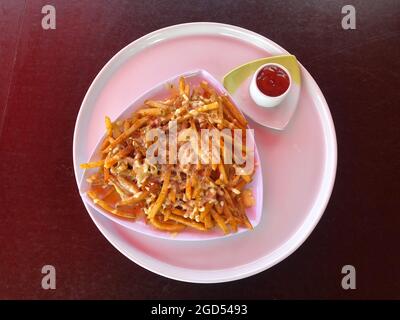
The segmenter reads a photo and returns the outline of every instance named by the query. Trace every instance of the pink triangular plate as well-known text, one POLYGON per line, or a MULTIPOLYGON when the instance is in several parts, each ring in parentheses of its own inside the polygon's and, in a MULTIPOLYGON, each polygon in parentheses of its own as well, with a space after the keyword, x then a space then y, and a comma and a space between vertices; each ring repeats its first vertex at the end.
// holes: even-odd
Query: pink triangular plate
MULTIPOLYGON (((92 173, 94 169, 85 170, 85 172, 79 186, 81 198, 90 206, 114 222, 119 224, 131 230, 153 237, 175 240, 195 241, 198 240, 207 240, 219 238, 224 238, 248 231, 246 228, 239 228, 238 232, 229 234, 224 236, 222 232, 216 228, 211 231, 207 232, 194 231, 187 229, 177 234, 171 234, 158 230, 147 224, 141 219, 134 221, 119 218, 110 214, 98 206, 87 196, 86 192, 89 186, 85 179, 92 173)), ((134 111, 140 107, 146 99, 162 99, 168 97, 168 90, 166 84, 177 84, 180 77, 184 77, 186 81, 193 85, 199 84, 202 80, 206 80, 210 85, 216 89, 219 94, 226 94, 234 101, 221 83, 205 70, 196 70, 177 75, 155 86, 136 99, 114 120, 126 118, 134 111)), ((260 159, 255 142, 255 155, 256 168, 253 180, 249 186, 252 190, 256 203, 254 207, 247 209, 246 213, 254 228, 260 223, 263 205, 263 185, 260 159)), ((95 161, 99 159, 100 146, 104 137, 101 138, 88 161, 95 161)), ((254 136, 251 137, 254 143, 254 136)))

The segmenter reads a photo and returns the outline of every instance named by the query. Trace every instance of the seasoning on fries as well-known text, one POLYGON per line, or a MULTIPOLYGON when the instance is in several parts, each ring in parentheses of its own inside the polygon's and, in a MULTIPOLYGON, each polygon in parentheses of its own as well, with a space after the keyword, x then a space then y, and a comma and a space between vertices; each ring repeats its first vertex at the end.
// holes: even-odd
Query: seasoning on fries
MULTIPOLYGON (((82 169, 99 169, 87 179, 90 186, 88 193, 93 202, 111 214, 126 219, 135 219, 142 217, 156 229, 176 233, 188 228, 205 232, 219 227, 224 234, 237 231, 238 227, 253 228, 244 210, 255 204, 251 190, 245 187, 253 180, 254 168, 251 173, 238 174, 239 164, 226 162, 223 146, 227 144, 237 144, 229 133, 226 139, 221 139, 221 146, 210 150, 211 158, 217 157, 218 162, 207 163, 200 157, 196 163, 165 162, 153 163, 146 157, 149 146, 146 136, 151 129, 159 129, 167 133, 172 130, 174 122, 178 136, 189 129, 194 131, 196 137, 200 137, 202 129, 215 129, 228 131, 243 130, 243 143, 248 122, 227 96, 218 94, 205 80, 193 88, 181 77, 178 87, 170 86, 171 93, 169 97, 161 101, 145 100, 142 108, 134 112, 131 117, 113 122, 107 117, 105 118, 106 132, 99 161, 81 164, 82 169)), ((248 152, 247 147, 240 145, 242 155, 248 152)), ((167 154, 172 151, 168 144, 167 154)), ((180 140, 178 147, 184 145, 180 140)))

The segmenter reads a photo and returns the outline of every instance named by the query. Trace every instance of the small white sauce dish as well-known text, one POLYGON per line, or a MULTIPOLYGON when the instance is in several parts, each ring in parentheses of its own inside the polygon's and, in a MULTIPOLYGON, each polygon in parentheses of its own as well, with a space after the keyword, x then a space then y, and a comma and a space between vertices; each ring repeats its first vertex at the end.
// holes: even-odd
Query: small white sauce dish
POLYGON ((272 108, 277 106, 283 101, 290 91, 292 86, 292 79, 289 71, 285 67, 280 64, 276 63, 268 63, 259 67, 255 73, 254 73, 249 86, 249 92, 252 99, 258 106, 268 108, 272 108), (263 93, 259 88, 256 82, 257 76, 262 69, 268 66, 275 66, 285 71, 289 78, 289 86, 284 93, 278 96, 269 96, 263 93))

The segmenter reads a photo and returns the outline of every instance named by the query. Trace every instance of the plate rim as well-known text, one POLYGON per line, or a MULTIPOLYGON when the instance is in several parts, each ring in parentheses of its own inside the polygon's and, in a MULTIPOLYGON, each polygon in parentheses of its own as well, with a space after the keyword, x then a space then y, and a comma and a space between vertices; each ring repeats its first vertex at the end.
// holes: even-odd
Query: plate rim
MULTIPOLYGON (((178 272, 166 272, 156 264, 151 266, 146 262, 125 252, 124 248, 107 234, 106 230, 94 218, 86 203, 83 203, 92 220, 103 235, 114 247, 130 260, 150 271, 171 279, 193 283, 219 283, 242 279, 263 271, 275 265, 285 259, 300 247, 313 231, 324 213, 331 196, 336 177, 337 163, 337 143, 334 123, 326 100, 317 83, 303 65, 299 62, 303 77, 308 79, 303 82, 311 85, 315 94, 313 98, 317 99, 323 108, 318 109, 318 115, 321 119, 324 135, 326 159, 321 184, 312 207, 300 226, 287 240, 272 252, 248 263, 236 267, 213 270, 196 270, 197 273, 204 272, 205 277, 194 278, 189 276, 184 276, 179 273, 189 269, 171 265, 165 262, 162 264, 172 266, 167 270, 177 269, 178 272), (229 273, 225 272, 219 276, 211 274, 222 270, 233 270, 229 273)), ((72 150, 73 156, 74 172, 77 185, 79 187, 79 180, 78 167, 75 163, 78 125, 89 99, 102 77, 113 68, 117 68, 135 54, 130 53, 126 59, 119 59, 127 51, 133 50, 133 47, 138 46, 137 54, 147 47, 153 38, 160 38, 152 40, 157 42, 177 38, 181 36, 198 34, 203 35, 208 34, 212 35, 220 34, 223 30, 225 35, 241 40, 266 50, 266 45, 271 54, 289 53, 273 41, 255 32, 234 25, 212 22, 192 22, 174 25, 159 29, 138 38, 121 49, 106 63, 93 80, 84 97, 78 113, 74 129, 72 150)))

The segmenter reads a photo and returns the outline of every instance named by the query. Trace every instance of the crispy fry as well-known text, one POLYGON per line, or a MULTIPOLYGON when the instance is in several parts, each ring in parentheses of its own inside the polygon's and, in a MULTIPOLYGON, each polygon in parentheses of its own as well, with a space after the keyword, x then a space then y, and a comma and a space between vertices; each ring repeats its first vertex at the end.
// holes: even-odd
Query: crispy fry
POLYGON ((148 218, 151 219, 156 215, 165 199, 166 195, 167 196, 169 184, 169 180, 171 175, 171 171, 168 169, 165 173, 163 179, 163 185, 161 189, 160 193, 156 201, 151 208, 149 213, 148 214, 148 218))
POLYGON ((141 127, 148 121, 148 117, 143 117, 143 118, 136 120, 129 129, 122 133, 115 141, 111 142, 109 148, 111 148, 115 146, 123 141, 127 138, 134 132, 141 127))
POLYGON ((241 176, 243 180, 247 183, 250 183, 252 180, 251 176, 247 175, 243 175, 241 176))
POLYGON ((122 200, 124 200, 128 198, 129 197, 129 193, 125 191, 119 183, 115 178, 116 177, 110 176, 109 178, 109 182, 113 187, 114 185, 115 190, 119 195, 122 200))
POLYGON ((212 216, 211 216, 210 212, 205 216, 204 221, 204 222, 206 229, 210 229, 214 227, 214 224, 212 220, 212 216))
POLYGON ((229 232, 229 230, 225 223, 223 219, 215 210, 211 209, 210 213, 217 224, 223 232, 224 234, 228 234, 229 232))
POLYGON ((164 216, 164 217, 163 221, 167 221, 168 220, 171 213, 171 209, 167 208, 168 209, 165 209, 161 211, 164 216))
POLYGON ((109 139, 105 139, 102 143, 102 144, 100 149, 102 150, 108 147, 110 143, 110 140, 109 139))
POLYGON ((212 207, 213 206, 209 203, 208 202, 204 208, 204 210, 205 211, 201 212, 200 217, 200 221, 205 222, 207 217, 210 213, 210 211, 212 207))
POLYGON ((80 168, 85 169, 89 169, 93 168, 102 167, 104 164, 104 160, 99 160, 101 161, 97 161, 86 163, 80 164, 80 168))
POLYGON ((187 199, 191 199, 192 197, 192 193, 191 178, 188 174, 186 177, 186 197, 187 199))
POLYGON ((110 175, 109 169, 104 167, 103 169, 104 181, 104 182, 108 182, 110 175))
POLYGON ((224 104, 236 120, 243 126, 247 126, 247 121, 240 111, 237 109, 229 99, 227 96, 222 96, 222 99, 224 104))
POLYGON ((122 131, 121 130, 119 126, 119 124, 118 126, 115 122, 112 127, 112 136, 115 140, 118 136, 120 136, 122 131))
POLYGON ((228 180, 224 165, 223 163, 220 163, 218 166, 220 173, 222 180, 223 183, 226 184, 228 183, 228 180))
POLYGON ((87 192, 88 196, 92 199, 94 203, 98 205, 103 209, 108 212, 121 217, 129 219, 134 219, 136 218, 136 214, 127 213, 120 210, 116 209, 109 205, 106 201, 96 198, 96 195, 91 192, 87 192))
POLYGON ((122 200, 117 203, 117 206, 124 206, 131 205, 137 203, 139 203, 144 200, 148 196, 149 192, 147 191, 141 191, 128 198, 126 198, 122 200))
POLYGON ((205 112, 218 109, 219 107, 219 106, 218 102, 214 102, 209 104, 196 108, 198 109, 192 110, 197 112, 199 113, 200 112, 205 112))
POLYGON ((248 218, 245 212, 245 208, 243 204, 243 202, 241 198, 239 198, 238 201, 238 209, 242 224, 249 229, 253 229, 253 227, 248 218))
POLYGON ((223 121, 227 121, 224 118, 223 109, 223 105, 222 100, 219 96, 218 99, 218 114, 219 120, 220 118, 223 124, 225 122, 223 121))
POLYGON ((118 181, 121 185, 126 190, 132 194, 136 194, 136 193, 140 192, 140 190, 136 185, 135 183, 129 181, 125 178, 122 176, 118 176, 117 179, 118 181))
POLYGON ((107 115, 105 118, 105 123, 107 134, 110 138, 112 136, 113 130, 113 126, 111 121, 109 117, 107 115))
POLYGON ((223 214, 223 202, 222 204, 220 203, 216 203, 214 206, 217 213, 221 215, 223 214))
POLYGON ((179 94, 181 95, 185 94, 185 81, 183 77, 182 76, 179 80, 179 94))
POLYGON ((162 110, 166 110, 168 109, 168 105, 165 104, 161 102, 152 100, 146 100, 145 103, 147 106, 160 109, 162 110))
MULTIPOLYGON (((235 189, 239 190, 240 191, 242 190, 247 183, 245 179, 240 179, 238 183, 235 186, 234 184, 235 189)), ((244 176, 240 176, 238 177, 242 177, 244 176)))
POLYGON ((183 210, 177 209, 178 208, 173 208, 171 211, 173 214, 181 216, 183 216, 187 213, 183 210))
POLYGON ((176 201, 176 192, 174 188, 172 188, 169 193, 168 195, 168 199, 174 204, 176 201))
POLYGON ((116 163, 124 157, 128 155, 134 150, 134 149, 133 145, 128 145, 128 146, 121 150, 114 156, 111 158, 106 160, 103 167, 110 168, 116 163))
POLYGON ((162 109, 158 108, 144 108, 146 109, 141 109, 137 111, 140 114, 144 116, 158 116, 162 115, 163 111, 162 109))
POLYGON ((227 218, 227 222, 229 223, 232 228, 233 231, 236 232, 237 232, 238 228, 237 229, 237 224, 235 218, 232 214, 228 206, 228 205, 225 204, 223 207, 223 211, 226 218, 227 218))
POLYGON ((185 84, 185 87, 184 92, 187 97, 191 96, 190 95, 190 88, 189 84, 185 84))
POLYGON ((171 214, 169 217, 170 220, 173 220, 182 224, 193 228, 202 231, 206 231, 206 230, 205 226, 201 223, 196 222, 174 214, 171 214))
POLYGON ((123 122, 123 126, 124 132, 128 130, 130 126, 130 124, 128 120, 126 120, 123 122))
POLYGON ((185 225, 178 223, 174 223, 161 221, 155 218, 154 218, 149 219, 149 220, 153 226, 160 230, 172 232, 178 232, 183 230, 184 228, 185 230, 185 225))

